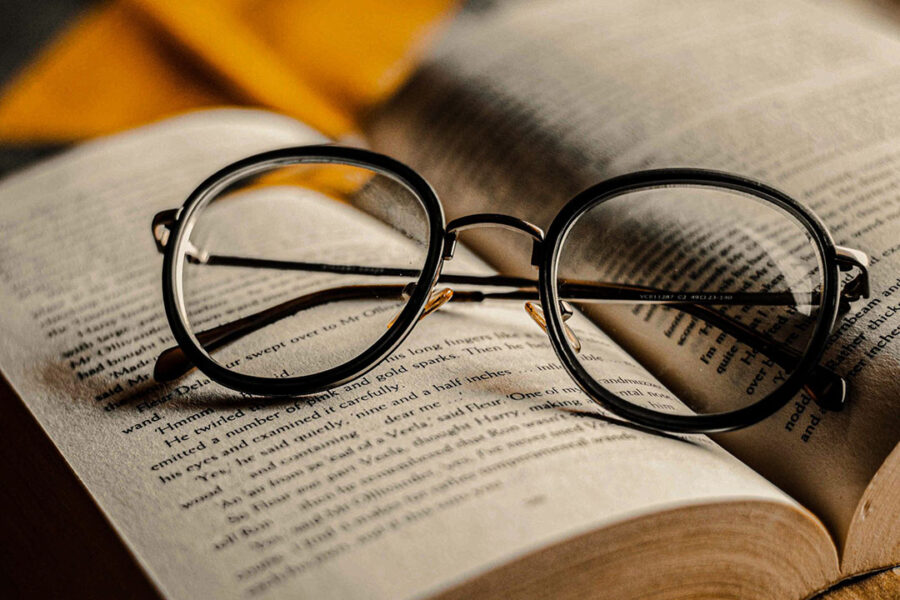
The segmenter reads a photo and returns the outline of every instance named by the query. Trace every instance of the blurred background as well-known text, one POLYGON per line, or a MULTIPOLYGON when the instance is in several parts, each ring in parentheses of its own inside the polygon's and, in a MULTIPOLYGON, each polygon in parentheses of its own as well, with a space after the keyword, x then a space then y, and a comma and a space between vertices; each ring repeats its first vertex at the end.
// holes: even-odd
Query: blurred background
POLYGON ((456 0, 417 0, 413 2, 366 0, 305 0, 294 2, 266 0, 232 0, 185 2, 178 0, 0 0, 0 175, 74 142, 110 133, 197 108, 228 105, 260 106, 296 117, 335 138, 352 132, 366 111, 389 95, 404 81, 429 41, 458 8, 456 0))
MULTIPOLYGON (((229 105, 260 106, 293 116, 336 138, 353 133, 368 111, 395 92, 415 67, 416 61, 459 10, 476 11, 501 1, 526 2, 530 0, 337 0, 200 0, 188 2, 175 0, 0 0, 0 176, 80 140, 119 131, 196 108, 229 105)), ((899 0, 811 0, 826 3, 856 3, 900 21, 899 0)))

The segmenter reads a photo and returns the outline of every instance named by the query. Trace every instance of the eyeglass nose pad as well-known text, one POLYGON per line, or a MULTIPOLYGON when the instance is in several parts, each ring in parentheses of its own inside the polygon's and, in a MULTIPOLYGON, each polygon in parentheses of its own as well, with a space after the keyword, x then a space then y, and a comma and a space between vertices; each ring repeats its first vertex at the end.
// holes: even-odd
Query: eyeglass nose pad
MULTIPOLYGON (((582 348, 580 341, 570 327, 565 323, 574 313, 571 307, 564 301, 560 303, 562 317, 564 322, 563 327, 566 335, 573 349, 577 354, 582 348)), ((548 332, 546 321, 542 309, 531 302, 526 302, 524 305, 525 310, 532 319, 545 333, 548 332)))
MULTIPOLYGON (((420 320, 438 309, 445 304, 450 301, 454 293, 452 289, 448 288, 433 291, 425 305, 425 307, 419 319, 420 320)), ((403 294, 404 298, 408 298, 411 294, 415 284, 411 284, 404 289, 403 294)), ((399 313, 386 325, 389 330, 394 324, 399 316, 399 313)))

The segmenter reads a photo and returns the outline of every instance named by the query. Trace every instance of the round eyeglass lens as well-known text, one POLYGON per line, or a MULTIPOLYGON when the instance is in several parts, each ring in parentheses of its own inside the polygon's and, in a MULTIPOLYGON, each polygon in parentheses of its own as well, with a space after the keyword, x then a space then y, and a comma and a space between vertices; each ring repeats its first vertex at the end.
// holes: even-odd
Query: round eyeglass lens
POLYGON ((756 403, 780 387, 793 372, 807 352, 823 304, 823 260, 808 228, 784 208, 751 193, 699 184, 638 189, 596 203, 571 222, 559 250, 555 286, 561 302, 560 314, 571 331, 567 342, 579 364, 592 380, 627 403, 661 413, 675 415, 706 415, 734 411, 756 403))
POLYGON ((221 366, 246 376, 279 378, 309 376, 349 363, 374 346, 394 326, 425 266, 429 245, 429 218, 421 198, 400 179, 375 167, 306 158, 300 163, 272 162, 251 168, 220 186, 194 210, 181 248, 183 300, 188 327, 208 355, 221 366))

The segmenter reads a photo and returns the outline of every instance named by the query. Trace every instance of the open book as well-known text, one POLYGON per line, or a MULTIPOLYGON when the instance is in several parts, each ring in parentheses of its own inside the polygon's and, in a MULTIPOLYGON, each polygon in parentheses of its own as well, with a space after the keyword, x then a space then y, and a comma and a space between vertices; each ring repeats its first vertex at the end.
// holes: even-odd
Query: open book
MULTIPOLYGON (((737 5, 708 1, 675 7, 654 2, 607 3, 533 2, 483 7, 478 15, 464 14, 406 88, 369 122, 368 144, 413 165, 434 184, 450 217, 489 210, 546 222, 574 192, 610 175, 648 166, 698 166, 736 171, 773 183, 814 208, 841 243, 859 247, 871 256, 872 297, 842 319, 823 362, 851 382, 847 409, 827 413, 799 399, 756 427, 715 437, 658 435, 564 411, 594 406, 561 371, 544 335, 516 304, 447 305, 423 320, 392 357, 362 378, 318 396, 265 402, 221 388, 196 371, 167 386, 151 382, 154 360, 172 341, 162 308, 159 258, 148 230, 154 213, 178 206, 198 183, 221 166, 258 151, 324 141, 315 131, 283 117, 258 111, 224 110, 193 114, 85 145, 0 183, 1 369, 158 589, 171 598, 656 597, 806 598, 845 577, 900 563, 900 366, 900 235, 900 43, 891 32, 804 4, 756 2, 737 5)), ((658 322, 634 322, 635 335, 659 340, 654 350, 635 357, 633 339, 606 340, 622 351, 614 376, 652 383, 643 365, 673 351, 699 362, 679 340, 687 323, 664 335, 658 322)), ((303 219, 353 223, 334 232, 346 244, 392 244, 375 219, 353 208, 311 204, 303 219)), ((509 249, 472 236, 479 258, 461 251, 452 267, 522 273, 529 261, 509 249)))

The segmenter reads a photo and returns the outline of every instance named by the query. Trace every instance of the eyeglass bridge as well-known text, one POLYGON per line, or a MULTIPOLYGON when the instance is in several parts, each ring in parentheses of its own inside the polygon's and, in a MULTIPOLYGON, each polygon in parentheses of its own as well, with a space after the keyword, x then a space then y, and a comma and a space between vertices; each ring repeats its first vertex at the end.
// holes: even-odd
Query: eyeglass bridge
MULTIPOLYGON (((527 221, 509 215, 494 213, 481 213, 466 216, 452 220, 447 226, 444 241, 444 249, 443 256, 444 260, 452 259, 455 251, 459 233, 466 230, 482 227, 491 227, 504 229, 524 234, 532 237, 532 250, 530 260, 530 264, 535 267, 539 266, 543 255, 544 232, 541 228, 527 221)), ((564 322, 563 326, 565 333, 575 352, 581 352, 581 342, 571 328, 565 323, 575 312, 566 301, 560 301, 560 311, 564 322)), ((527 301, 524 305, 524 309, 531 319, 547 334, 548 328, 542 309, 533 302, 527 301)), ((449 298, 430 310, 426 307, 423 317, 438 308, 446 302, 449 298)), ((454 293, 448 288, 444 292, 454 293)))
POLYGON ((525 234, 533 238, 532 253, 530 261, 532 266, 538 266, 543 255, 544 232, 541 228, 527 221, 508 215, 493 213, 482 213, 461 217, 448 222, 444 239, 444 248, 443 259, 448 260, 453 258, 458 238, 458 234, 463 231, 480 227, 489 227, 500 228, 525 234))

